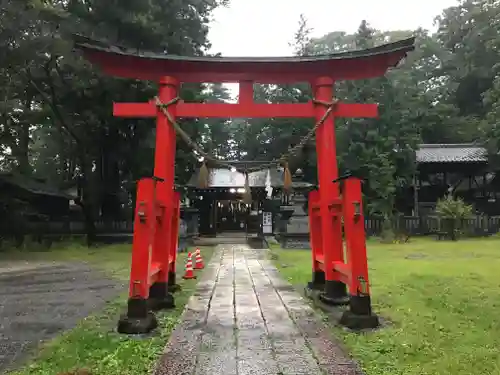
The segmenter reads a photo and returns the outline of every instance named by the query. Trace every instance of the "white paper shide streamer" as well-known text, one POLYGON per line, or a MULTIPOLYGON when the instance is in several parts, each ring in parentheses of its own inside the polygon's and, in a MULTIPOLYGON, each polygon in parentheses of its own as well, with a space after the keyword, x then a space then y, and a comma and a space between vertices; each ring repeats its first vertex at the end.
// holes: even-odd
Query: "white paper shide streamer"
POLYGON ((273 189, 271 185, 271 182, 270 169, 268 169, 267 172, 265 184, 265 190, 267 193, 267 197, 269 200, 272 196, 272 193, 273 189))

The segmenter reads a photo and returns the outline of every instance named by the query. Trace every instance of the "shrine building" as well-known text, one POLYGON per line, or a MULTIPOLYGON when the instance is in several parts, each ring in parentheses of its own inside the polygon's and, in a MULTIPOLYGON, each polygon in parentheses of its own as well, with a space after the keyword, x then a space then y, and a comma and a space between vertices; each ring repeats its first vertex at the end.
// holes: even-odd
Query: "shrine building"
MULTIPOLYGON (((246 194, 245 175, 239 171, 222 168, 209 168, 208 183, 205 188, 198 188, 199 169, 193 174, 186 186, 191 207, 198 208, 199 226, 199 235, 214 236, 218 234, 240 232, 251 236, 272 235, 276 228, 276 221, 281 211, 286 210, 290 205, 290 195, 284 190, 284 178, 282 168, 275 167, 248 173, 248 185, 251 195, 251 203, 245 203, 244 196, 246 194)), ((315 186, 299 180, 293 180, 292 185, 292 194, 305 194, 315 186)), ((266 162, 232 162, 228 162, 241 170, 250 166, 255 167, 266 162)))

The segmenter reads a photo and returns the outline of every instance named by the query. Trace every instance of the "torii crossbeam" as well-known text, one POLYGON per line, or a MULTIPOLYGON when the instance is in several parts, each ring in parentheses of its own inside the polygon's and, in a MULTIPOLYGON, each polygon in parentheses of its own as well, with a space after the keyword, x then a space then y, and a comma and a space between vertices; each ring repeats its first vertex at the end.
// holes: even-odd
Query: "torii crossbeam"
MULTIPOLYGON (((100 66, 104 72, 119 77, 156 81, 159 85, 158 97, 162 103, 172 103, 167 109, 172 119, 195 117, 227 118, 244 117, 293 117, 322 119, 334 97, 334 81, 374 78, 383 75, 389 68, 397 65, 414 47, 414 37, 369 49, 322 56, 257 58, 186 57, 131 51, 77 36, 76 45, 90 61, 100 66), (180 100, 173 102, 178 96, 180 84, 187 82, 238 82, 240 89, 239 102, 235 104, 187 103, 180 100), (308 82, 312 87, 315 100, 308 103, 260 104, 254 102, 253 83, 292 83, 308 82)), ((309 212, 313 278, 309 288, 322 290, 320 297, 327 304, 349 304, 350 308, 340 321, 351 328, 372 327, 378 325, 378 318, 371 311, 361 190, 361 182, 355 178, 346 179, 342 196, 339 187, 334 122, 336 117, 377 117, 377 104, 350 104, 338 102, 316 131, 316 142, 319 188, 310 195, 309 212), (347 255, 344 259, 342 225, 344 229, 347 255)), ((119 117, 155 117, 157 121, 154 179, 144 179, 139 182, 134 232, 133 253, 128 311, 119 324, 119 331, 129 333, 147 332, 156 326, 156 321, 150 310, 151 303, 166 307, 174 305, 170 290, 175 284, 175 263, 179 218, 179 197, 174 191, 175 130, 164 112, 157 107, 154 101, 143 103, 114 103, 113 114, 119 117)))

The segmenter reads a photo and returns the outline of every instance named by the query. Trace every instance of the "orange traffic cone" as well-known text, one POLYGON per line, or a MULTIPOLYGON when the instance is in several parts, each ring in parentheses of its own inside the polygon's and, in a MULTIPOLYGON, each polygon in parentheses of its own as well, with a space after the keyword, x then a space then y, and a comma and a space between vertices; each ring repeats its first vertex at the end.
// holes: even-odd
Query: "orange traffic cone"
POLYGON ((192 255, 190 251, 188 254, 187 262, 185 268, 185 273, 183 277, 183 279, 196 279, 196 275, 194 273, 192 261, 192 255))
POLYGON ((204 263, 202 258, 200 249, 198 247, 195 252, 195 269, 203 269, 204 267, 204 263))

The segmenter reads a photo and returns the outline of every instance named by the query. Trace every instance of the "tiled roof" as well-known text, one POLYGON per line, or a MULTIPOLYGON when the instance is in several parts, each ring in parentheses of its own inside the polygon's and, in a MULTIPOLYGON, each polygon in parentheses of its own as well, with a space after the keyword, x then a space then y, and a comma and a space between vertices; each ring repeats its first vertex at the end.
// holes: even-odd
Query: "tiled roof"
POLYGON ((19 188, 37 195, 42 195, 59 197, 64 198, 71 200, 76 197, 58 189, 51 185, 33 178, 14 173, 0 173, 0 184, 8 184, 16 186, 19 188))
POLYGON ((488 161, 488 156, 485 148, 472 144, 422 144, 416 152, 416 157, 417 163, 463 163, 486 162, 488 161))

